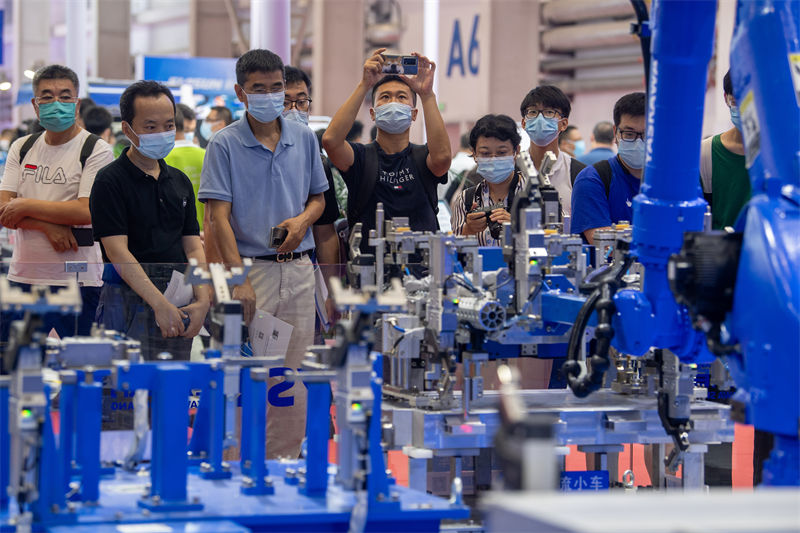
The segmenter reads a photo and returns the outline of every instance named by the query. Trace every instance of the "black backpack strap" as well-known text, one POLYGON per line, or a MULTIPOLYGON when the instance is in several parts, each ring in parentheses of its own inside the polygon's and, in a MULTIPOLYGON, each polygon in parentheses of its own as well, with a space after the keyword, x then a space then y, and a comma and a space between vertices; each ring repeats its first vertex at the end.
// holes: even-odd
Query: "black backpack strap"
POLYGON ((570 177, 571 185, 575 186, 574 185, 576 178, 580 171, 587 167, 586 165, 580 161, 574 158, 569 158, 571 159, 570 170, 570 177))
POLYGON ((411 155, 417 170, 432 209, 438 215, 438 194, 437 190, 439 182, 443 184, 447 182, 447 174, 440 178, 432 174, 427 166, 428 146, 412 144, 411 155))
POLYGON ((469 213, 471 211, 473 202, 474 202, 478 185, 475 185, 464 189, 464 205, 465 213, 469 213))
POLYGON ((91 155, 94 149, 97 142, 100 138, 98 135, 89 133, 91 134, 85 140, 80 153, 80 158, 81 168, 84 169, 86 162, 91 155))
POLYGON ((23 144, 20 150, 19 158, 19 162, 20 168, 27 154, 33 146, 40 136, 41 137, 44 132, 45 131, 42 131, 29 135, 23 144))
POLYGON ((520 180, 521 172, 515 169, 514 175, 510 184, 507 198, 506 209, 510 213, 515 197, 516 189, 518 185, 520 180))
POLYGON ((598 173, 604 185, 607 199, 609 196, 610 190, 610 186, 612 179, 612 169, 610 163, 606 160, 602 160, 592 165, 598 173))
POLYGON ((377 143, 373 141, 365 146, 364 160, 362 170, 362 174, 361 187, 357 189, 355 187, 349 188, 348 195, 347 218, 351 228, 358 222, 368 205, 378 179, 379 165, 377 143))

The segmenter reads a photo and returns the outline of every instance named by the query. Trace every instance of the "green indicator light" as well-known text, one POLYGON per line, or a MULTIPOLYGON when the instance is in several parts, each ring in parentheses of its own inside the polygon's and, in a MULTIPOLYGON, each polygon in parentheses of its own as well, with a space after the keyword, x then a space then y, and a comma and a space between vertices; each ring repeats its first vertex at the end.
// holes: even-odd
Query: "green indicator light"
POLYGON ((24 418, 28 418, 32 416, 32 411, 29 409, 23 409, 21 412, 21 413, 24 418))
POLYGON ((452 301, 453 304, 457 304, 459 303, 459 299, 455 298, 452 301))
POLYGON ((359 411, 363 408, 362 407, 360 403, 355 403, 351 404, 351 409, 355 411, 359 411))

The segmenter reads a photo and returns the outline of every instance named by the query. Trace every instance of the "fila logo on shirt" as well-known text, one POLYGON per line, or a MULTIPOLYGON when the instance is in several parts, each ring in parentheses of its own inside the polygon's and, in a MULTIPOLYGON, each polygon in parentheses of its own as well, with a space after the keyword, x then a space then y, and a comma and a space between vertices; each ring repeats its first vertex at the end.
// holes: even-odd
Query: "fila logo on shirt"
POLYGON ((50 167, 42 165, 39 166, 25 163, 22 175, 22 182, 30 178, 34 179, 34 183, 53 184, 65 184, 67 183, 65 171, 61 167, 57 167, 52 173, 50 167))

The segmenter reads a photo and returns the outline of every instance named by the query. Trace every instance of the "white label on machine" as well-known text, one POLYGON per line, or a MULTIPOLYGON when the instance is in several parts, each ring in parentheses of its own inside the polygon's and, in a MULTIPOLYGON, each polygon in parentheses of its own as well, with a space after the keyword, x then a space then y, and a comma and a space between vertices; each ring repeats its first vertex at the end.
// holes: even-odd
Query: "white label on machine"
POLYGON ((745 142, 745 147, 746 165, 749 169, 760 153, 760 126, 753 91, 749 90, 739 106, 741 120, 742 132, 745 142))
POLYGON ((795 91, 798 104, 800 107, 800 53, 789 54, 789 59, 791 75, 795 91))
POLYGON ((258 309, 250 325, 250 336, 253 353, 256 357, 268 357, 272 356, 285 355, 286 353, 293 328, 293 326, 262 310, 258 309))
POLYGON ((116 529, 120 533, 171 533, 175 530, 165 524, 152 524, 138 524, 118 525, 116 529))

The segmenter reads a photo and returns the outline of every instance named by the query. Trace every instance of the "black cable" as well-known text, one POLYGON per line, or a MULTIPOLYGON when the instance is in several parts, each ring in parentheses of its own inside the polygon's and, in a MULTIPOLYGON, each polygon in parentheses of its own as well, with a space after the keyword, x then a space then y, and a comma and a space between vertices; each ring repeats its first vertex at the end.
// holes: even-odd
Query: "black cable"
POLYGON ((622 263, 612 268, 598 280, 597 287, 589 296, 581 308, 571 331, 568 346, 567 358, 562 369, 574 394, 579 397, 584 397, 601 387, 604 375, 610 364, 609 355, 610 342, 615 334, 611 322, 616 309, 613 300, 614 295, 618 289, 624 285, 622 278, 633 263, 633 257, 626 252, 622 263), (586 359, 591 365, 591 370, 581 378, 581 368, 579 362, 580 352, 586 327, 593 310, 597 310, 597 326, 595 330, 596 345, 593 354, 586 359))

